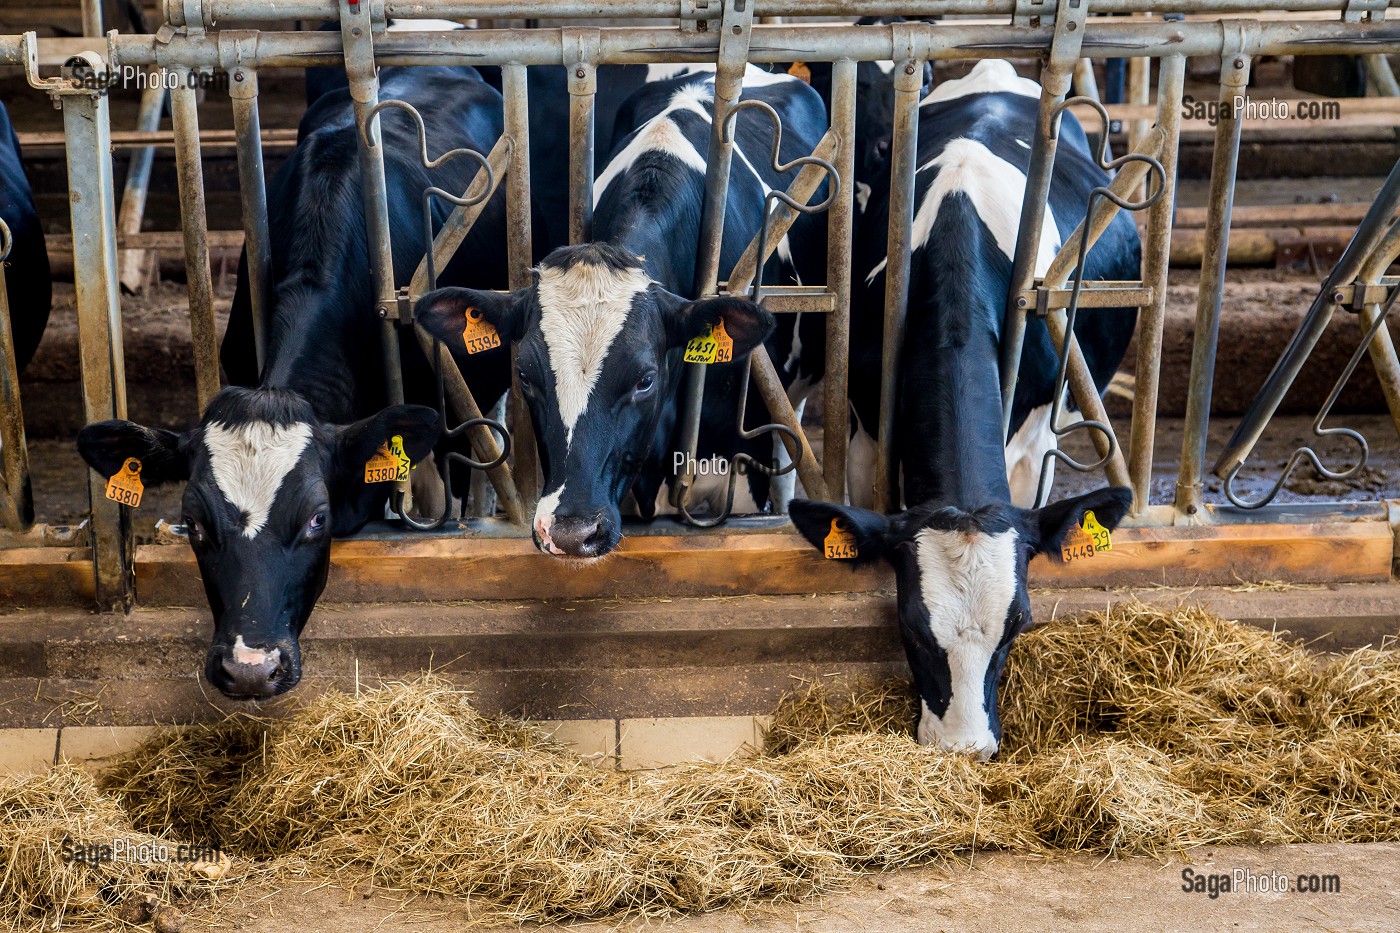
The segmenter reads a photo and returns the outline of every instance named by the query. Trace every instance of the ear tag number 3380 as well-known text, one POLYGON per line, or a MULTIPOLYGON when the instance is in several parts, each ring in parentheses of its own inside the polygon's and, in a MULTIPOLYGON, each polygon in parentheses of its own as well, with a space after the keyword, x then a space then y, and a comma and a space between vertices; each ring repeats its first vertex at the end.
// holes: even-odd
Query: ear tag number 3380
POLYGON ((1085 511, 1082 524, 1072 527, 1061 548, 1061 557, 1065 563, 1092 558, 1103 552, 1112 550, 1111 531, 1098 522, 1093 511, 1085 511))
POLYGON ((733 339, 727 333, 722 319, 688 342, 683 359, 688 363, 727 363, 733 360, 733 339))
POLYGON ((857 558, 859 554, 855 534, 847 528, 846 522, 840 518, 834 518, 831 523, 830 530, 824 541, 824 555, 826 559, 852 559, 857 558))
POLYGON ((367 484, 408 480, 411 462, 403 447, 402 435, 395 435, 366 462, 364 479, 367 484))
POLYGON ((496 327, 486 320, 477 308, 468 308, 465 313, 465 323, 463 338, 467 354, 474 354, 500 347, 502 342, 496 327))
POLYGON ((105 489, 105 498, 133 508, 139 506, 144 492, 144 485, 140 477, 142 467, 139 458, 127 458, 120 470, 108 479, 105 489))

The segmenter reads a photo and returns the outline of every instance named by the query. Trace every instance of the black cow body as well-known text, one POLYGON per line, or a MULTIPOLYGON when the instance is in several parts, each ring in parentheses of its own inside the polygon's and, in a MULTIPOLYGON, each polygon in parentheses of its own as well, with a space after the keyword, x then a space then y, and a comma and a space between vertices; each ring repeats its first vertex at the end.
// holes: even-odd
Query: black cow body
POLYGON ((33 355, 43 335, 51 309, 51 286, 50 269, 43 230, 38 217, 33 196, 23 169, 18 139, 5 108, 0 104, 0 216, 9 228, 12 241, 10 252, 5 261, 5 280, 17 364, 21 373, 33 355))
MULTIPOLYGON (((1030 321, 1012 415, 1013 441, 1004 446, 999 375, 999 344, 1040 89, 1002 62, 983 62, 966 78, 942 84, 921 106, 912 263, 906 337, 901 353, 896 442, 908 511, 889 518, 864 509, 795 500, 791 512, 800 530, 819 548, 838 521, 855 535, 859 561, 886 558, 897 571, 901 631, 923 705, 919 741, 991 755, 1001 737, 995 693, 1011 641, 1031 623, 1025 566, 1037 552, 1057 555, 1062 540, 1089 510, 1110 530, 1124 516, 1131 497, 1126 489, 1107 489, 1031 510, 1041 458, 1055 438, 1047 429, 1058 360, 1043 322, 1030 321)), ((854 377, 880 371, 887 189, 876 189, 867 216, 871 233, 860 237, 853 311, 851 401, 859 424, 874 429, 878 412, 878 380, 854 377)), ((1090 189, 1109 180, 1090 157, 1082 131, 1065 115, 1036 272, 1040 273, 1083 216, 1090 189)), ((1129 343, 1136 318, 1122 310, 1081 311, 1076 331, 1099 388, 1105 388, 1129 343)), ((1131 217, 1119 215, 1089 255, 1086 279, 1134 279, 1139 272, 1139 241, 1131 217)), ((858 468, 852 471, 851 503, 868 500, 872 475, 858 468)), ((855 451, 874 448, 868 436, 853 445, 853 466, 866 459, 855 451)))
MULTIPOLYGON (((546 482, 535 522, 536 543, 548 553, 589 558, 606 555, 620 540, 619 505, 630 490, 642 516, 654 515, 662 485, 677 471, 673 453, 684 446, 678 436, 684 343, 720 318, 734 340, 734 363, 709 366, 698 459, 728 458, 741 448, 735 429, 743 356, 763 339, 785 379, 809 385, 821 374, 803 368, 823 359, 822 322, 801 332, 801 353, 795 353, 793 321, 772 337, 772 316, 743 299, 685 300, 693 288, 713 94, 713 75, 695 74, 651 82, 625 103, 618 116, 619 143, 595 184, 594 245, 557 250, 540 265, 533 287, 506 298, 465 290, 449 290, 424 298, 418 312, 425 325, 460 353, 463 309, 474 306, 520 344, 518 358, 541 447, 546 482)), ((724 276, 761 224, 765 191, 790 183, 770 168, 771 134, 767 121, 752 109, 739 113, 719 269, 724 276)), ((784 116, 783 161, 811 152, 826 126, 819 96, 799 80, 750 68, 743 97, 763 99, 784 116)), ((767 283, 823 280, 826 236, 823 218, 800 217, 768 266, 767 283)), ((736 511, 755 510, 770 499, 767 477, 754 472, 739 481, 748 503, 736 502, 736 511)), ((722 499, 724 484, 693 493, 689 507, 694 513, 722 499)), ((764 437, 743 447, 762 463, 773 457, 773 440, 764 437)), ((747 424, 758 424, 765 415, 753 392, 747 424)))
MULTIPOLYGON (((396 436, 414 463, 426 458, 440 434, 436 410, 416 404, 382 408, 386 401, 379 331, 366 242, 355 120, 348 92, 340 89, 318 99, 301 121, 298 146, 269 187, 269 226, 273 256, 267 358, 262 373, 255 372, 246 278, 241 278, 221 356, 230 381, 258 388, 227 388, 212 401, 198 428, 181 435, 117 421, 87 427, 79 437, 79 448, 91 466, 109 476, 132 455, 141 459, 146 483, 186 479, 185 517, 215 620, 215 634, 205 669, 210 681, 231 697, 275 696, 300 680, 299 634, 325 582, 331 537, 352 533, 383 512, 392 484, 366 482, 365 461, 396 436)), ((433 154, 459 145, 487 153, 502 131, 501 99, 470 67, 383 69, 381 94, 412 103, 424 117, 433 154)), ((427 247, 420 199, 427 184, 464 192, 478 165, 458 158, 431 172, 420 166, 416 129, 402 111, 380 113, 396 284, 406 285, 427 247)), ((497 192, 441 279, 497 287, 506 285, 504 192, 497 192)), ((508 382, 508 351, 503 348, 478 354, 469 372, 470 384, 484 402, 499 396, 508 382)), ((413 339, 404 339, 405 387, 409 399, 436 401, 431 371, 413 339)), ((443 221, 451 205, 435 204, 435 226, 443 221)))

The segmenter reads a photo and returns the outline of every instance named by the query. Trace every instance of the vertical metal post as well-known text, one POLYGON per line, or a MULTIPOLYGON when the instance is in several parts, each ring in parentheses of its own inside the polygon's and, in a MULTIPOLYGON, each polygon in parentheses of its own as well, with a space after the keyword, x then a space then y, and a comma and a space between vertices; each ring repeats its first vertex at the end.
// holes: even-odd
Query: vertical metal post
POLYGON ((595 147, 595 112, 597 81, 597 59, 600 36, 598 29, 564 29, 563 35, 570 102, 569 138, 570 142, 569 185, 569 243, 578 244, 591 241, 595 147))
MULTIPOLYGON (((118 219, 118 232, 122 236, 140 234, 155 151, 154 146, 143 146, 131 150, 118 219)), ((137 131, 150 132, 158 129, 166 94, 161 69, 146 69, 144 73, 149 83, 143 90, 136 126, 137 131)), ((120 284, 132 293, 138 290, 144 285, 152 253, 135 247, 120 250, 120 284)))
MULTIPOLYGON (((1388 326, 1380 326, 1367 348, 1396 431, 1400 436, 1400 363, 1388 326)), ((1380 282, 1388 268, 1400 252, 1400 219, 1389 226, 1384 236, 1366 260, 1357 276, 1356 288, 1380 282)), ((1382 311, 1384 303, 1377 302, 1357 302, 1358 316, 1363 332, 1368 331, 1382 311)))
MULTIPOLYGON (((74 272, 85 419, 88 423, 127 416, 117 271, 114 192, 108 102, 104 94, 69 94, 62 95, 74 259, 74 272)), ((101 609, 127 609, 133 598, 133 539, 126 509, 104 497, 105 479, 89 471, 96 601, 101 609)))
POLYGON ((1000 375, 1001 379, 1003 436, 1009 440, 1012 410, 1027 322, 1028 306, 1021 297, 1034 286, 1042 229, 1057 146, 1060 116, 1054 111, 1066 98, 1079 57, 1088 5, 1077 0, 1058 0, 1050 54, 1041 74, 1042 91, 1036 125, 1036 134, 1026 174, 1026 184, 1022 203, 1001 343, 1000 375))
POLYGON ((177 180, 181 210, 181 219, 198 405, 201 413, 219 389, 217 336, 207 234, 207 217, 199 138, 198 113, 194 80, 196 73, 187 69, 179 69, 177 86, 171 89, 172 128, 174 133, 177 180))
POLYGON ((80 7, 81 11, 83 34, 88 37, 100 37, 104 35, 103 22, 104 22, 102 0, 81 0, 80 7))
MULTIPOLYGON (((12 531, 21 532, 28 530, 34 523, 33 499, 21 402, 17 361, 3 266, 0 265, 0 465, 5 487, 0 497, 0 525, 12 531)), ((10 231, 0 219, 0 234, 4 241, 0 246, 0 263, 7 257, 11 242, 10 231)))
POLYGON ((229 90, 233 111, 245 245, 246 263, 257 368, 260 374, 266 362, 266 350, 270 311, 270 247, 266 190, 260 129, 257 70, 240 65, 231 69, 229 90))
POLYGON ((1157 124, 1165 135, 1159 160, 1165 172, 1163 195, 1148 209, 1147 234, 1143 262, 1143 276, 1153 290, 1152 303, 1139 318, 1133 410, 1129 444, 1129 469, 1134 495, 1133 514, 1140 514, 1148 507, 1155 440, 1156 414, 1160 380, 1160 361, 1164 326, 1179 141, 1181 104, 1185 66, 1185 56, 1169 56, 1162 59, 1159 74, 1157 124))
POLYGON ((874 497, 874 510, 888 512, 899 508, 898 459, 894 450, 894 430, 900 368, 908 301, 918 139, 919 95, 922 85, 922 62, 913 58, 895 62, 893 122, 885 291, 885 306, 874 497))
MULTIPOLYGON (((530 191, 528 91, 526 66, 516 63, 502 66, 505 133, 511 144, 510 166, 506 179, 507 238, 509 273, 509 285, 512 290, 530 285, 533 239, 530 191)), ((512 386, 509 403, 515 480, 527 514, 532 516, 540 493, 538 454, 529 410, 519 386, 514 363, 515 352, 512 348, 512 386)))
POLYGON ((347 77, 357 126, 363 130, 357 134, 360 157, 361 191, 372 288, 376 298, 376 308, 381 320, 381 350, 387 402, 392 405, 404 402, 403 381, 396 324, 397 308, 382 136, 378 124, 366 127, 368 115, 378 102, 379 87, 372 35, 375 24, 371 21, 370 4, 341 0, 340 21, 347 77))
POLYGON ((826 321, 826 357, 824 381, 823 472, 827 496, 835 502, 843 502, 849 437, 849 330, 851 295, 852 228, 854 220, 855 160, 856 63, 849 58, 833 62, 831 114, 831 129, 839 136, 839 148, 834 161, 840 181, 840 191, 828 214, 827 283, 834 296, 834 306, 826 321))
MULTIPOLYGON (((1128 102, 1133 105, 1146 105, 1150 103, 1151 68, 1152 60, 1146 57, 1129 58, 1127 79, 1128 102)), ((1128 150, 1135 149, 1152 126, 1148 119, 1136 119, 1129 123, 1128 150)), ((1135 200, 1141 200, 1145 195, 1147 181, 1145 180, 1129 196, 1135 200)), ((1145 18, 1150 18, 1152 14, 1143 14, 1145 18)))
POLYGON ((1233 97, 1244 92, 1248 79, 1251 58, 1243 52, 1242 31, 1225 29, 1226 49, 1221 59, 1221 80, 1218 96, 1220 114, 1215 136, 1203 256, 1198 292, 1196 317, 1180 469, 1175 494, 1176 521, 1186 523, 1203 523, 1209 520, 1204 508, 1202 489, 1220 317, 1242 123, 1234 107, 1233 97))
MULTIPOLYGON (((715 294, 717 289, 729 176, 734 142, 725 139, 723 129, 730 111, 741 95, 752 32, 753 9, 748 0, 732 0, 723 5, 714 85, 713 116, 707 153, 704 196, 691 295, 697 298, 715 294)), ((685 364, 682 410, 680 418, 680 437, 683 451, 697 450, 706 369, 704 363, 685 364)), ((695 478, 688 464, 671 490, 671 504, 679 506, 695 478)))

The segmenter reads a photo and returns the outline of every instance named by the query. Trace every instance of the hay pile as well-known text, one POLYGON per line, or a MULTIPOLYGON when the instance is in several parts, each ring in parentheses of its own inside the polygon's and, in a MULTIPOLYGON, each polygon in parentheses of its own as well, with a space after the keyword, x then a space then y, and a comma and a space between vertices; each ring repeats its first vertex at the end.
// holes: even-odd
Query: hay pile
POLYGON ((810 687, 784 701, 759 757, 654 772, 616 773, 588 766, 527 723, 479 714, 463 691, 433 677, 353 695, 326 695, 287 719, 268 722, 243 717, 158 738, 106 774, 104 787, 141 831, 179 835, 213 828, 231 852, 386 887, 471 898, 490 917, 545 920, 711 909, 759 898, 797 898, 838 887, 853 874, 984 848, 1150 853, 1211 843, 1400 839, 1400 653, 1366 650, 1329 663, 1272 635, 1187 608, 1174 613, 1130 607, 1033 631, 1017 642, 1002 692, 1005 737, 1000 757, 988 765, 922 748, 910 741, 916 707, 907 683, 810 687))
POLYGON ((109 861, 85 846, 110 844, 119 838, 134 849, 141 846, 176 846, 171 840, 135 830, 130 817, 111 796, 101 793, 89 775, 65 763, 43 775, 0 778, 0 922, 11 928, 58 928, 61 923, 81 924, 83 929, 102 922, 144 922, 160 909, 169 920, 172 905, 194 902, 221 885, 233 884, 242 873, 242 866, 230 866, 226 860, 206 862, 141 861, 116 855, 109 861))

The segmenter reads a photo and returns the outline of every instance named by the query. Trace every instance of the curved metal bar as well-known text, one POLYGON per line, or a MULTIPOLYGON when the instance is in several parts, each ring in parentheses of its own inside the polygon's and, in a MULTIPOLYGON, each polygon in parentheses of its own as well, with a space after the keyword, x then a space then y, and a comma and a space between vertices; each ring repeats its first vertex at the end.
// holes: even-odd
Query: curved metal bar
MULTIPOLYGON (((763 273, 766 263, 769 220, 774 204, 780 202, 799 214, 814 215, 826 211, 834 204, 840 189, 839 173, 830 161, 811 155, 802 156, 785 163, 781 159, 782 119, 774 108, 759 99, 742 100, 732 107, 721 128, 721 139, 731 144, 739 110, 756 109, 768 116, 772 128, 770 158, 770 166, 776 174, 785 174, 808 165, 816 165, 824 170, 830 182, 828 198, 816 204, 802 204, 781 189, 771 189, 765 194, 756 251, 754 277, 750 290, 750 301, 761 302, 763 273)), ((725 507, 709 518, 697 518, 690 513, 687 505, 692 487, 684 488, 676 505, 683 521, 695 527, 710 528, 722 524, 732 512, 735 490, 742 464, 746 476, 750 468, 770 477, 784 475, 797 469, 802 457, 802 447, 796 432, 785 425, 773 422, 748 431, 744 424, 751 374, 746 365, 742 378, 736 429, 741 440, 752 440, 764 434, 781 434, 791 442, 784 445, 796 451, 788 465, 774 469, 741 450, 730 459, 725 507)))
POLYGON ((12 232, 8 224, 0 217, 0 262, 7 261, 13 245, 13 239, 12 232))
MULTIPOLYGON (((1148 193, 1141 201, 1130 201, 1113 192, 1107 184, 1094 187, 1088 195, 1075 264, 1072 270, 1073 282, 1070 301, 1066 309, 1065 336, 1059 351, 1059 360, 1050 417, 1050 428, 1058 442, 1043 456, 1037 487, 1035 507, 1044 507, 1050 490, 1050 463, 1057 459, 1076 472, 1089 472, 1106 467, 1118 449, 1118 442, 1110 426, 1101 421, 1082 418, 1062 427, 1060 421, 1066 402, 1071 341, 1074 337, 1083 283, 1083 272, 1091 246, 1090 228, 1097 200, 1106 200, 1123 210, 1135 212, 1148 209, 1160 199, 1167 186, 1166 171, 1156 157, 1131 151, 1115 159, 1109 159, 1107 131, 1100 135, 1095 162, 1104 172, 1113 172, 1134 161, 1148 164, 1150 177, 1156 180, 1155 190, 1148 184, 1148 193), (1087 464, 1079 462, 1059 448, 1058 439, 1078 430, 1098 431, 1106 439, 1107 449, 1097 461, 1087 464)), ((1109 125, 1106 110, 1098 100, 1083 96, 1066 99, 1050 112, 1053 120, 1066 108, 1075 105, 1087 105, 1097 110, 1105 128, 1109 125)))
POLYGON ((1325 428, 1321 425, 1328 415, 1362 359, 1367 353, 1374 337, 1387 320, 1389 313, 1400 294, 1400 285, 1392 290, 1321 407, 1311 426, 1313 434, 1316 438, 1345 437, 1355 442, 1358 450, 1357 463, 1344 471, 1333 471, 1323 466, 1317 452, 1305 445, 1294 450, 1278 479, 1266 493, 1256 500, 1245 499, 1234 491, 1233 484, 1243 466, 1244 461, 1237 462, 1224 477, 1223 490, 1228 500, 1237 507, 1248 510, 1261 508, 1271 502, 1283 488, 1298 464, 1305 458, 1311 462, 1315 470, 1327 480, 1345 480, 1357 475, 1369 461, 1369 445, 1363 435, 1353 429, 1343 427, 1325 428))

